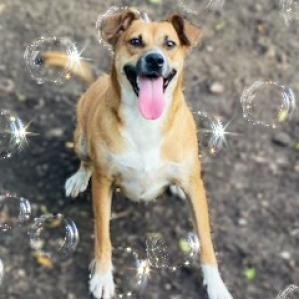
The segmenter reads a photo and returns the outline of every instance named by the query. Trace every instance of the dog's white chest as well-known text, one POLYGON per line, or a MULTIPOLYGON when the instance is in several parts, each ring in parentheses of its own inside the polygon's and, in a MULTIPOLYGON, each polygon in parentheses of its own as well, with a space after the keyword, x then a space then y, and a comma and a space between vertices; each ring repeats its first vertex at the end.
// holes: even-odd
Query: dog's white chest
POLYGON ((149 200, 153 199, 160 194, 164 187, 170 183, 170 178, 175 171, 177 166, 173 163, 167 161, 163 161, 161 157, 161 152, 163 141, 163 137, 161 133, 161 120, 155 121, 150 121, 143 119, 140 115, 139 111, 135 111, 131 107, 124 111, 126 123, 122 132, 122 136, 126 145, 126 151, 117 155, 113 155, 111 160, 114 174, 120 178, 119 183, 129 198, 133 200, 149 200))

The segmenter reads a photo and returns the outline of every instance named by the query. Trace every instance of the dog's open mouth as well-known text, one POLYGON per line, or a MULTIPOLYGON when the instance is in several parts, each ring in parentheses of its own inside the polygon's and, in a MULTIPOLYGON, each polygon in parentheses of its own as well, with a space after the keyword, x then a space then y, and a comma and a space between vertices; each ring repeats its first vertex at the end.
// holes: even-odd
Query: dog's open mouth
POLYGON ((165 77, 158 75, 154 73, 150 75, 144 76, 138 76, 135 66, 128 65, 123 68, 127 77, 127 78, 131 84, 133 89, 139 100, 138 105, 139 105, 139 109, 144 118, 151 120, 158 119, 162 114, 164 110, 165 106, 165 92, 169 84, 178 72, 174 69, 165 77))

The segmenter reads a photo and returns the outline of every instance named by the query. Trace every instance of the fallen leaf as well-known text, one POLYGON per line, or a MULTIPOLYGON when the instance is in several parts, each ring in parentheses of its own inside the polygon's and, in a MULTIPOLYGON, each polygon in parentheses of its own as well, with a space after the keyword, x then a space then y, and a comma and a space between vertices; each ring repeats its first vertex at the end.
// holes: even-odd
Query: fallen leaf
POLYGON ((52 259, 49 257, 40 253, 39 253, 35 255, 37 263, 41 266, 48 269, 52 269, 54 267, 54 263, 52 259))
POLYGON ((249 268, 245 270, 244 273, 244 274, 248 281, 253 281, 255 280, 257 276, 257 272, 255 268, 249 268))

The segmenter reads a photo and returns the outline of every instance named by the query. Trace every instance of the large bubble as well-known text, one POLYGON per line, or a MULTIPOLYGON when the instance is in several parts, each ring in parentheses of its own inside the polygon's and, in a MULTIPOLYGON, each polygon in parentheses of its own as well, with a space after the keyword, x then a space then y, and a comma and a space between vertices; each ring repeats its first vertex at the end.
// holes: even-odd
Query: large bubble
POLYGON ((24 55, 26 68, 31 76, 38 84, 42 84, 46 82, 61 84, 63 83, 71 77, 71 70, 80 67, 81 55, 74 43, 69 38, 59 38, 55 37, 42 37, 34 41, 29 45, 26 48, 24 55), (67 56, 68 60, 66 64, 62 62, 65 56, 67 56), (50 55, 54 53, 56 55, 50 55))
POLYGON ((66 218, 61 214, 47 214, 33 220, 28 233, 30 238, 30 244, 32 249, 39 255, 48 257, 55 261, 65 260, 70 254, 74 252, 77 247, 79 240, 79 233, 75 223, 70 219, 66 218))
POLYGON ((241 97, 241 103, 243 111, 243 117, 254 125, 263 125, 261 126, 276 128, 280 124, 290 119, 294 111, 296 105, 295 100, 295 95, 292 89, 290 88, 271 81, 257 81, 249 87, 245 89, 241 97))
POLYGON ((199 241, 197 236, 191 232, 184 235, 177 239, 173 238, 169 238, 161 233, 153 233, 147 234, 146 247, 147 259, 151 267, 155 269, 166 269, 171 271, 175 271, 183 267, 187 267, 191 265, 194 260, 194 258, 198 258, 200 249, 199 241))
MULTIPOLYGON (((103 37, 103 33, 102 30, 104 22, 110 17, 117 14, 121 13, 129 9, 132 10, 133 8, 130 8, 126 6, 112 6, 106 11, 98 16, 96 23, 96 30, 98 38, 98 40, 101 46, 103 46, 112 56, 113 52, 113 48, 108 42, 107 43, 103 37)), ((136 13, 142 15, 138 10, 134 8, 135 12, 136 10, 136 13)))

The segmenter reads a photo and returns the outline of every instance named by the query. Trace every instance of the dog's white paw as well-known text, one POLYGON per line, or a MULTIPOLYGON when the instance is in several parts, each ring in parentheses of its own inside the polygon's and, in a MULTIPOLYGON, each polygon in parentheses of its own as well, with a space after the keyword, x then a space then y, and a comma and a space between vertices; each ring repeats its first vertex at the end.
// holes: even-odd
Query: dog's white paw
POLYGON ((89 287, 91 294, 97 299, 112 299, 115 293, 115 284, 114 284, 112 271, 110 271, 106 273, 96 273, 92 274, 92 276, 90 280, 89 287))
POLYGON ((90 170, 87 170, 80 168, 77 172, 66 181, 65 186, 65 192, 67 197, 70 196, 74 198, 78 196, 80 192, 84 192, 87 188, 89 181, 91 177, 92 173, 90 170))
POLYGON ((233 299, 232 295, 230 293, 224 283, 219 273, 218 268, 214 266, 204 265, 203 264, 202 268, 204 279, 204 285, 206 285, 209 298, 210 299, 233 299))
POLYGON ((169 188, 171 194, 178 197, 183 200, 187 199, 186 198, 186 195, 184 191, 179 187, 176 185, 171 185, 169 188))

